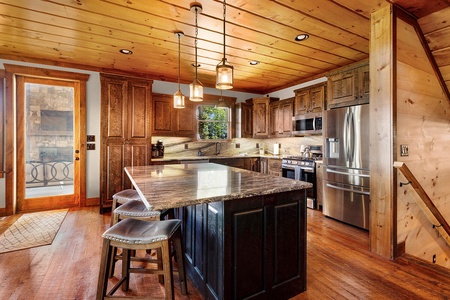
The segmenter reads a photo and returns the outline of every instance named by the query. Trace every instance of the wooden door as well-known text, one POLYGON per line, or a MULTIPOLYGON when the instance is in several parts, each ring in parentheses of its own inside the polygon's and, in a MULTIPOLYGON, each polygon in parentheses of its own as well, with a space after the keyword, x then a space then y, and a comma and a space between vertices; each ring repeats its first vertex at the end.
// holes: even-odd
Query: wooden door
POLYGON ((151 105, 151 81, 101 74, 101 158, 100 191, 101 213, 112 205, 112 195, 121 190, 131 188, 131 183, 124 171, 124 167, 145 165, 150 164, 151 154, 151 118, 152 114, 151 105))
POLYGON ((17 109, 17 212, 25 212, 81 206, 80 199, 86 197, 82 191, 82 173, 85 169, 85 152, 82 146, 81 138, 84 137, 84 121, 81 117, 80 90, 80 82, 23 76, 16 76, 17 84, 17 93, 16 97, 17 109))

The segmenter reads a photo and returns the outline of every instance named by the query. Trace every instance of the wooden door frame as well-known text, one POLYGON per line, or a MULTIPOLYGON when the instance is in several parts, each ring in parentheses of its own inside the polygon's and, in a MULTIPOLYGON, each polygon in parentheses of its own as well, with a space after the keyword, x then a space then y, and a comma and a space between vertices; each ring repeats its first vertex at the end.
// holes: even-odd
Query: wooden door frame
POLYGON ((86 144, 83 138, 86 134, 86 83, 89 78, 89 74, 84 74, 71 72, 7 64, 4 64, 6 75, 5 119, 5 144, 6 154, 5 169, 6 173, 5 188, 5 215, 10 215, 15 214, 17 209, 16 192, 16 180, 17 172, 16 168, 17 164, 16 129, 16 105, 15 101, 16 91, 16 75, 45 78, 59 80, 64 80, 76 82, 79 86, 79 91, 75 91, 75 94, 79 93, 80 109, 80 122, 79 126, 80 148, 79 158, 80 168, 80 197, 79 206, 86 206, 86 144))

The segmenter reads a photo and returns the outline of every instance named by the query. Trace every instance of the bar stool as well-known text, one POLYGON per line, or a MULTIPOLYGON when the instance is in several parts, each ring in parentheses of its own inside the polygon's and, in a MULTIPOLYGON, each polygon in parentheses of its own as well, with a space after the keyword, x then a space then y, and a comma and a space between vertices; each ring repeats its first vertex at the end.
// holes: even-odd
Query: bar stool
MULTIPOLYGON (((111 212, 113 213, 116 208, 117 208, 118 204, 124 204, 130 201, 134 200, 141 201, 141 199, 137 191, 133 189, 126 189, 116 193, 112 196, 113 200, 111 212)), ((113 221, 113 217, 112 215, 110 225, 116 224, 113 221)))
POLYGON ((179 276, 182 294, 187 294, 187 288, 182 249, 180 220, 149 221, 145 221, 137 219, 128 218, 114 225, 103 233, 103 241, 100 268, 97 291, 97 300, 112 297, 118 297, 113 295, 121 285, 123 291, 127 291, 129 287, 129 281, 130 273, 147 273, 163 275, 165 288, 165 299, 174 299, 173 275, 172 268, 172 261, 170 253, 170 241, 174 245, 177 258, 179 276), (130 268, 130 250, 146 250, 148 249, 161 249, 162 255, 162 268, 154 269, 130 268), (122 278, 109 292, 107 291, 108 281, 108 271, 111 257, 114 248, 123 248, 123 255, 122 278))
MULTIPOLYGON (((121 220, 130 218, 143 220, 148 221, 159 221, 161 217, 161 212, 156 210, 157 211, 148 210, 144 203, 140 200, 129 200, 116 208, 112 213, 111 222, 111 226, 115 225, 121 220)), ((113 248, 110 265, 108 272, 109 277, 113 277, 116 263, 119 259, 123 259, 121 255, 117 255, 117 248, 113 248)), ((138 258, 133 256, 132 261, 140 261, 155 262, 155 260, 150 258, 138 258)), ((161 251, 157 250, 157 261, 159 268, 162 263, 160 252, 161 251)), ((162 278, 160 278, 160 282, 162 283, 162 278)))

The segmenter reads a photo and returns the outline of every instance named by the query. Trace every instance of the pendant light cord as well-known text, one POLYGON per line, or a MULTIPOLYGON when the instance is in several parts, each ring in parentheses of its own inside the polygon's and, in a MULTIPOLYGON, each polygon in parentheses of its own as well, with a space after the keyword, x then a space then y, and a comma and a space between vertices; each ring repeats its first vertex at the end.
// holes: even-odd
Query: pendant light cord
POLYGON ((223 26, 223 57, 224 61, 226 59, 225 46, 225 36, 226 30, 225 32, 226 16, 226 0, 224 0, 223 3, 223 21, 224 19, 223 26))
POLYGON ((198 35, 198 7, 196 7, 195 10, 195 78, 197 81, 197 73, 198 63, 197 59, 198 35))
POLYGON ((181 36, 182 35, 178 34, 178 89, 180 92, 180 54, 181 50, 180 43, 180 38, 181 36))

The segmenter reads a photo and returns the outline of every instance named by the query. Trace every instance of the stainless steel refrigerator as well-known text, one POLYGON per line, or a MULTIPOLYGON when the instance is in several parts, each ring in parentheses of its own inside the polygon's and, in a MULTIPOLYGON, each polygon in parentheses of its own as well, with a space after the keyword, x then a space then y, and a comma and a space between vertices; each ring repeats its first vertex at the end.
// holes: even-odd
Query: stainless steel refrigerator
POLYGON ((323 213, 327 216, 361 228, 368 229, 369 224, 370 181, 369 158, 369 104, 360 105, 328 110, 324 112, 324 132, 323 134, 325 142, 324 162, 323 201, 323 213))

